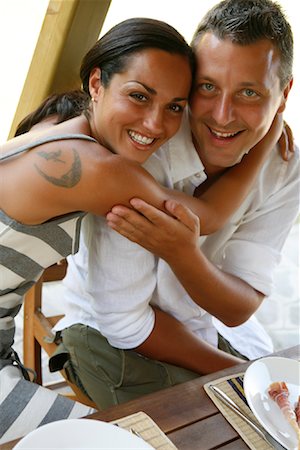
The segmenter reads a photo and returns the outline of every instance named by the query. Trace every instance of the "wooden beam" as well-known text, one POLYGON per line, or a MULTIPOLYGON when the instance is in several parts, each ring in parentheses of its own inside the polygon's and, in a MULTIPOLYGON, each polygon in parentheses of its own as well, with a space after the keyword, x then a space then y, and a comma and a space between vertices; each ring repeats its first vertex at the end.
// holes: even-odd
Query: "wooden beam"
POLYGON ((110 4, 112 0, 50 0, 38 40, 20 98, 9 134, 9 138, 13 137, 18 124, 26 115, 32 111, 50 94, 80 87, 79 70, 82 58, 87 51, 97 41, 110 4))

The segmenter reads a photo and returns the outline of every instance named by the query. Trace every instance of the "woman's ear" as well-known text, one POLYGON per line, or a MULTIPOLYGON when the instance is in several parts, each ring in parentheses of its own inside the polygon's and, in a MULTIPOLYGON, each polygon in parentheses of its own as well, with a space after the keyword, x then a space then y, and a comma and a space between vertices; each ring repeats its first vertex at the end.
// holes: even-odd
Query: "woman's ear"
POLYGON ((285 110, 286 104, 286 103, 288 96, 293 84, 293 77, 288 83, 285 88, 284 88, 282 97, 282 101, 279 108, 277 112, 280 113, 281 113, 285 110))
POLYGON ((89 79, 89 90, 91 98, 95 100, 98 98, 100 91, 102 87, 101 80, 101 70, 98 66, 91 71, 89 79))

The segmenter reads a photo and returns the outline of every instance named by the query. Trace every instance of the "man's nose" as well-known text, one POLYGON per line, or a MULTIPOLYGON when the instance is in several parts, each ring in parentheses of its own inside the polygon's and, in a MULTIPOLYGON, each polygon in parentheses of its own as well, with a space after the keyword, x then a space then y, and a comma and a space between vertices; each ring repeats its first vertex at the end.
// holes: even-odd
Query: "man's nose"
POLYGON ((225 94, 218 96, 218 97, 215 102, 213 110, 213 114, 212 114, 215 121, 219 126, 224 127, 231 123, 235 118, 235 109, 233 100, 230 95, 225 94))
POLYGON ((145 115, 143 123, 145 128, 150 132, 157 135, 162 133, 164 126, 164 113, 162 109, 158 107, 153 107, 147 111, 147 114, 145 115))

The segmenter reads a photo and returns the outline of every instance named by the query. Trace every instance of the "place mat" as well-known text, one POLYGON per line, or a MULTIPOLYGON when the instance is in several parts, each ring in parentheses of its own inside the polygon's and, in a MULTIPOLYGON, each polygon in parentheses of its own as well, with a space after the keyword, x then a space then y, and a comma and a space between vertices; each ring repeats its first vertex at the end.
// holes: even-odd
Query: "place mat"
POLYGON ((244 394, 243 381, 244 373, 239 373, 232 376, 218 379, 208 383, 203 386, 206 392, 226 419, 234 428, 249 447, 252 450, 271 450, 274 448, 258 435, 248 424, 229 408, 219 400, 209 388, 210 384, 216 386, 231 398, 242 410, 246 414, 256 423, 259 424, 248 405, 247 401, 244 394))
POLYGON ((128 416, 123 417, 117 420, 110 422, 130 431, 132 429, 141 435, 140 436, 156 450, 178 450, 175 446, 152 419, 144 412, 139 412, 128 416))

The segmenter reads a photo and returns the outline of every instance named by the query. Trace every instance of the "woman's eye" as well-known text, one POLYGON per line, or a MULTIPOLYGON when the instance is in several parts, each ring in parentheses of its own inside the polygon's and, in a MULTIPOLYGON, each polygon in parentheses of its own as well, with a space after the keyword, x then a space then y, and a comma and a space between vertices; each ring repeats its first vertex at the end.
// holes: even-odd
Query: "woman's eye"
POLYGON ((182 105, 176 104, 171 104, 169 107, 170 110, 176 113, 180 113, 183 112, 184 107, 183 109, 182 105))
POLYGON ((140 102, 143 102, 147 100, 147 98, 144 94, 138 93, 131 93, 130 96, 136 100, 140 102))

